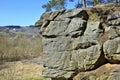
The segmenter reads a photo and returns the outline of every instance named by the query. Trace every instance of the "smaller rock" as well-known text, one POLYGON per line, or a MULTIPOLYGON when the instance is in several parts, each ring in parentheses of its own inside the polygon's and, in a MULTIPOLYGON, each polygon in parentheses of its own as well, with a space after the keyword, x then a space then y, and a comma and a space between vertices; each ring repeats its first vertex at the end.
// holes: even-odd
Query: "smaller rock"
POLYGON ((67 28, 70 20, 68 21, 69 20, 65 21, 51 21, 47 27, 46 26, 45 30, 42 35, 47 37, 47 36, 52 38, 52 36, 55 36, 66 35, 65 32, 65 31, 67 28))
POLYGON ((103 48, 106 59, 108 59, 110 63, 116 63, 120 61, 120 37, 110 40, 108 40, 103 44, 103 48))
POLYGON ((115 27, 109 26, 110 28, 108 31, 108 35, 109 39, 113 39, 119 36, 119 28, 118 30, 116 26, 113 26, 115 27))
POLYGON ((75 17, 73 18, 77 17, 81 18, 85 20, 88 20, 89 17, 86 11, 82 9, 75 9, 73 10, 67 10, 63 13, 62 17, 67 18, 72 18, 75 17))
POLYGON ((71 36, 79 36, 83 34, 85 30, 87 25, 86 20, 84 20, 80 18, 73 18, 68 26, 67 31, 66 29, 66 34, 67 34, 71 36))
MULTIPOLYGON (((69 64, 71 65, 71 69, 75 69, 74 70, 78 69, 79 72, 92 69, 95 68, 96 64, 95 64, 98 60, 100 57, 101 53, 100 48, 101 50, 101 46, 99 45, 95 45, 93 46, 92 46, 86 49, 81 49, 72 51, 73 54, 72 55, 71 59, 72 63, 75 63, 73 64, 69 64)), ((103 62, 104 64, 104 60, 103 58, 103 62)))
POLYGON ((120 25, 120 18, 116 18, 118 19, 108 21, 108 25, 120 25))
POLYGON ((120 18, 120 11, 115 11, 115 12, 107 17, 108 22, 109 21, 114 20, 118 18, 120 18))

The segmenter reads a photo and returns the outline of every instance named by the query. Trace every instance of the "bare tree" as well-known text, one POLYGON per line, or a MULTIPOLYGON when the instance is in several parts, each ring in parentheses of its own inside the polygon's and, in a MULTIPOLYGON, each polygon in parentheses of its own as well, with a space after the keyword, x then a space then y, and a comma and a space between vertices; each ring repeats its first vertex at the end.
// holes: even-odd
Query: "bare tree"
POLYGON ((83 9, 84 8, 86 8, 86 0, 82 0, 83 9))
POLYGON ((120 2, 120 0, 116 0, 116 2, 120 2))

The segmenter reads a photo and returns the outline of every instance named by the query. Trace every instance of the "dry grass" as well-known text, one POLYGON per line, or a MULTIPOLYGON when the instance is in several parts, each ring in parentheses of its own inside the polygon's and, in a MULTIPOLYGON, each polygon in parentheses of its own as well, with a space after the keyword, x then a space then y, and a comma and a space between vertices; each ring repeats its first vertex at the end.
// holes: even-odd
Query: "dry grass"
MULTIPOLYGON (((15 62, 7 62, 3 64, 3 67, 5 68, 1 69, 0 70, 0 80, 49 80, 51 79, 41 77, 42 72, 43 68, 43 66, 39 64, 31 63, 23 63, 19 61, 15 62)), ((1 64, 0 66, 2 66, 1 64)))
POLYGON ((32 59, 33 58, 40 57, 42 54, 42 49, 41 38, 40 36, 35 34, 31 35, 27 34, 23 32, 17 32, 14 34, 13 34, 9 32, 2 32, 4 31, 0 32, 0 80, 51 80, 43 77, 41 77, 41 76, 43 68, 44 67, 40 64, 32 63, 28 62, 22 63, 22 59, 28 59, 28 61, 32 59))
MULTIPOLYGON (((89 21, 101 21, 101 19, 104 20, 107 20, 107 16, 111 14, 116 11, 119 11, 120 9, 120 5, 117 3, 111 3, 107 4, 102 4, 94 6, 90 8, 85 8, 85 9, 87 12, 89 16, 89 21)), ((106 21, 104 21, 104 22, 105 22, 106 21)))
POLYGON ((33 58, 41 55, 42 54, 42 50, 41 39, 39 36, 28 37, 20 34, 15 35, 17 36, 0 36, 0 60, 3 61, 14 61, 18 60, 23 59, 33 58))

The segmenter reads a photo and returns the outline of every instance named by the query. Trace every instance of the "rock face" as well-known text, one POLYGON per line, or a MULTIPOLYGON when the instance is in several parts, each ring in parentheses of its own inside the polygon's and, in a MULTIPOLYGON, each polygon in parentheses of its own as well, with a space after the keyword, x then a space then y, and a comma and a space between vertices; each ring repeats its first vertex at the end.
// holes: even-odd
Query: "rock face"
MULTIPOLYGON (((89 19, 90 15, 88 14, 87 10, 79 9, 75 9, 73 10, 65 10, 53 12, 47 12, 42 15, 41 19, 35 24, 41 26, 40 33, 42 35, 43 49, 43 59, 44 67, 43 76, 49 77, 53 80, 96 80, 96 78, 99 78, 99 80, 103 80, 102 76, 106 78, 106 80, 118 80, 119 78, 119 71, 120 67, 117 66, 116 69, 111 69, 114 67, 110 67, 112 74, 104 75, 103 76, 101 71, 101 76, 95 75, 88 71, 90 71, 94 70, 107 63, 118 64, 120 63, 120 11, 115 12, 107 17, 107 24, 110 25, 106 27, 102 25, 101 21, 90 21, 89 19), (78 75, 81 74, 84 73, 82 77, 78 75), (114 71, 118 70, 118 72, 117 73, 114 71)), ((110 70, 108 68, 106 72, 110 70)), ((100 70, 102 70, 101 67, 100 70)))

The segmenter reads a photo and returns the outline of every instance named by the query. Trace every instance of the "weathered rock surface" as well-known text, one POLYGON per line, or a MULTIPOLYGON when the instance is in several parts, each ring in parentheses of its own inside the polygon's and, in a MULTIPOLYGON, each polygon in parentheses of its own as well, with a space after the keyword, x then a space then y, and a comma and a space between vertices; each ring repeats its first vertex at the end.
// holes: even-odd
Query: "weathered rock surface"
POLYGON ((103 65, 107 63, 118 64, 120 63, 120 19, 119 21, 120 15, 120 11, 115 12, 112 14, 108 16, 107 21, 108 26, 107 27, 102 25, 101 21, 90 21, 89 19, 90 15, 88 15, 87 10, 77 9, 73 9, 75 10, 67 10, 52 12, 47 12, 43 14, 41 18, 36 24, 37 25, 41 25, 40 34, 42 35, 43 49, 43 59, 44 67, 43 76, 49 77, 53 80, 74 80, 72 79, 79 80, 103 80, 103 78, 106 80, 119 80, 119 76, 120 72, 119 71, 120 67, 119 65, 110 67, 105 67, 108 65, 103 65), (108 74, 110 71, 110 74, 105 75, 107 71, 108 74), (118 70, 118 72, 114 71, 118 70), (104 71, 102 70, 107 69, 104 71))
POLYGON ((92 71, 88 71, 79 73, 77 76, 75 76, 73 80, 119 80, 120 78, 120 73, 119 75, 120 71, 120 65, 114 64, 108 64, 110 63, 106 64, 92 71))

